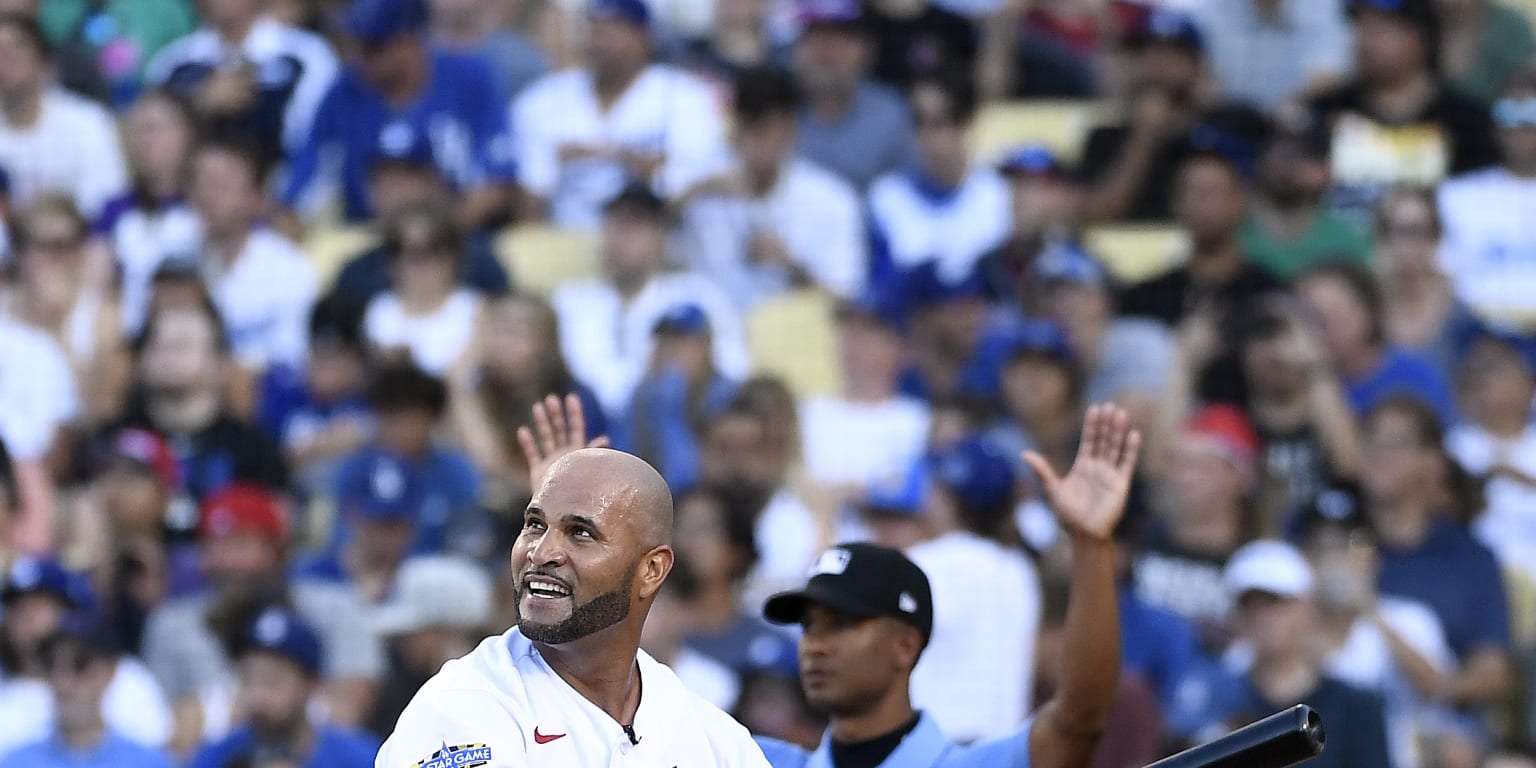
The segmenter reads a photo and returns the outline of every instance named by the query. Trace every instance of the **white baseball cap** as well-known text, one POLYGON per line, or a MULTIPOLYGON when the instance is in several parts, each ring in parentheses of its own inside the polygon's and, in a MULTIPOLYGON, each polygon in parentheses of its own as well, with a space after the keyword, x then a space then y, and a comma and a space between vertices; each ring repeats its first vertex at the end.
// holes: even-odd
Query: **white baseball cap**
POLYGON ((493 583, 484 569, 472 561, 459 557, 433 555, 410 558, 400 566, 389 598, 373 611, 370 622, 374 630, 384 636, 404 634, 428 628, 477 629, 490 620, 493 600, 493 583))
POLYGON ((1237 550, 1228 561, 1224 571, 1224 583, 1229 595, 1235 600, 1245 593, 1255 591, 1296 599, 1311 594, 1315 579, 1310 565, 1295 547, 1282 541, 1272 540, 1260 540, 1245 545, 1237 550))

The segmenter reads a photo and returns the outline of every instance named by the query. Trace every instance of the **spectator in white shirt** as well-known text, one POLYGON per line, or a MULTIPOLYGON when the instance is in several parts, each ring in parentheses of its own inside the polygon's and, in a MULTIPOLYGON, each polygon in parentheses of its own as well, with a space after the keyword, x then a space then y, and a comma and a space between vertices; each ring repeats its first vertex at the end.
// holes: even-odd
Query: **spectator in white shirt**
POLYGON ((671 66, 652 62, 651 16, 643 0, 595 0, 589 8, 587 66, 554 73, 535 82, 513 103, 512 126, 518 140, 520 181, 536 206, 536 214, 564 227, 595 230, 601 222, 603 204, 631 181, 650 182, 663 197, 673 197, 723 168, 727 155, 720 109, 710 89, 694 77, 671 66))
POLYGON ((976 90, 968 77, 956 74, 925 76, 915 81, 910 92, 910 105, 917 128, 919 157, 916 169, 889 173, 876 181, 867 196, 874 236, 871 273, 877 277, 936 261, 941 275, 951 280, 970 273, 984 256, 1001 244, 1011 233, 1011 195, 1007 184, 991 166, 972 166, 966 136, 978 106, 976 90))
POLYGON ((301 365, 307 352, 307 325, 309 311, 317 290, 313 269, 295 244, 262 224, 265 173, 258 149, 234 139, 206 142, 195 154, 192 170, 192 204, 200 219, 203 237, 203 274, 225 323, 236 360, 246 369, 258 372, 273 364, 301 365))
POLYGON ((712 334, 712 357, 716 371, 727 379, 743 379, 751 366, 737 309, 715 283, 701 274, 661 272, 670 220, 666 205, 646 184, 632 184, 606 205, 601 242, 604 279, 562 286, 551 298, 560 324, 561 348, 574 376, 591 387, 609 419, 619 419, 651 363, 654 324, 671 309, 680 304, 696 304, 707 318, 712 334))
POLYGON ((127 188, 127 175, 117 131, 111 115, 102 107, 50 84, 52 50, 41 28, 33 18, 17 14, 0 15, 0 164, 9 170, 14 205, 22 209, 47 192, 69 194, 87 218, 95 218, 107 201, 127 188))
POLYGON ((385 251, 390 254, 391 290, 370 301, 364 321, 364 334, 370 345, 386 355, 403 354, 423 370, 440 377, 464 363, 478 326, 483 299, 474 291, 459 284, 465 242, 454 225, 449 211, 439 207, 419 207, 392 222, 385 251))
POLYGON ((1515 75, 1493 107, 1492 114, 1502 161, 1500 165, 1459 176, 1440 185, 1438 196, 1444 230, 1440 262, 1452 282, 1458 298, 1476 307, 1491 310, 1528 312, 1536 308, 1536 220, 1529 215, 1536 207, 1536 67, 1515 75))
POLYGON ((734 98, 737 159, 734 168, 693 188, 682 219, 689 265, 716 278, 736 302, 744 306, 790 288, 817 286, 838 296, 853 296, 861 289, 867 268, 866 239, 861 202, 853 187, 831 172, 795 152, 796 121, 801 102, 797 84, 788 73, 770 68, 751 70, 737 79, 734 98))

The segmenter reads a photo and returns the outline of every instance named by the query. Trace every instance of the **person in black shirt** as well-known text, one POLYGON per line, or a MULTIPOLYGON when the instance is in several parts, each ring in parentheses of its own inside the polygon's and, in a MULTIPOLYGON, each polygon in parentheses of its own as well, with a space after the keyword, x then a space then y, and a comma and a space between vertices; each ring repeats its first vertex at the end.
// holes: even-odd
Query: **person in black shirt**
POLYGON ((1214 129, 1237 137, 1250 146, 1259 146, 1270 128, 1266 117, 1246 105, 1217 103, 1205 100, 1199 87, 1205 71, 1203 34, 1190 16, 1162 9, 1153 12, 1124 40, 1128 55, 1125 69, 1130 79, 1123 123, 1096 127, 1088 135, 1082 155, 1082 174, 1089 186, 1083 212, 1088 221, 1162 221, 1172 217, 1171 190, 1178 169, 1191 150, 1190 135, 1198 128, 1214 129))
POLYGON ((921 0, 874 0, 866 4, 865 24, 876 45, 872 75, 877 79, 903 90, 911 86, 918 76, 942 70, 973 72, 978 49, 977 29, 964 17, 921 0))

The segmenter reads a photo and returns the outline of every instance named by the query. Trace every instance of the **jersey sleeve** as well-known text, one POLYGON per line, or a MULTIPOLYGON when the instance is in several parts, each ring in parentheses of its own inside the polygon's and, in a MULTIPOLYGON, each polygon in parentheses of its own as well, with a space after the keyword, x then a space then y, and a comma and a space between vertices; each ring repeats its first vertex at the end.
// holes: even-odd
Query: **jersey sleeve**
POLYGON ((442 688, 428 684, 423 688, 403 711, 392 733, 380 749, 374 763, 375 768, 452 768, 472 765, 478 768, 527 768, 526 747, 521 741, 521 729, 509 728, 505 718, 493 718, 493 714, 505 711, 480 691, 442 688))
POLYGON ((1031 718, 1015 731, 1007 735, 978 742, 968 747, 951 749, 939 763, 940 768, 1031 768, 1030 742, 1035 719, 1031 718))
POLYGON ((809 753, 805 750, 798 746, 781 740, 763 736, 754 736, 754 741, 771 768, 803 768, 808 761, 809 753))

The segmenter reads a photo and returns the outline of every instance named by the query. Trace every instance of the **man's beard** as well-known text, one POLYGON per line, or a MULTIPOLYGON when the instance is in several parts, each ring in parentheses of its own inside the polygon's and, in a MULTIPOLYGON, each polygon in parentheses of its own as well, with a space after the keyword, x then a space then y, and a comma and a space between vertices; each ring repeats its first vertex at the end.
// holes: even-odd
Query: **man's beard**
POLYGON ((519 631, 531 641, 552 645, 557 645, 581 639, 619 623, 628 617, 631 609, 631 596, 635 570, 631 568, 624 582, 616 588, 575 607, 567 618, 555 624, 544 624, 522 620, 519 609, 526 592, 526 586, 519 586, 514 597, 513 605, 519 631))

